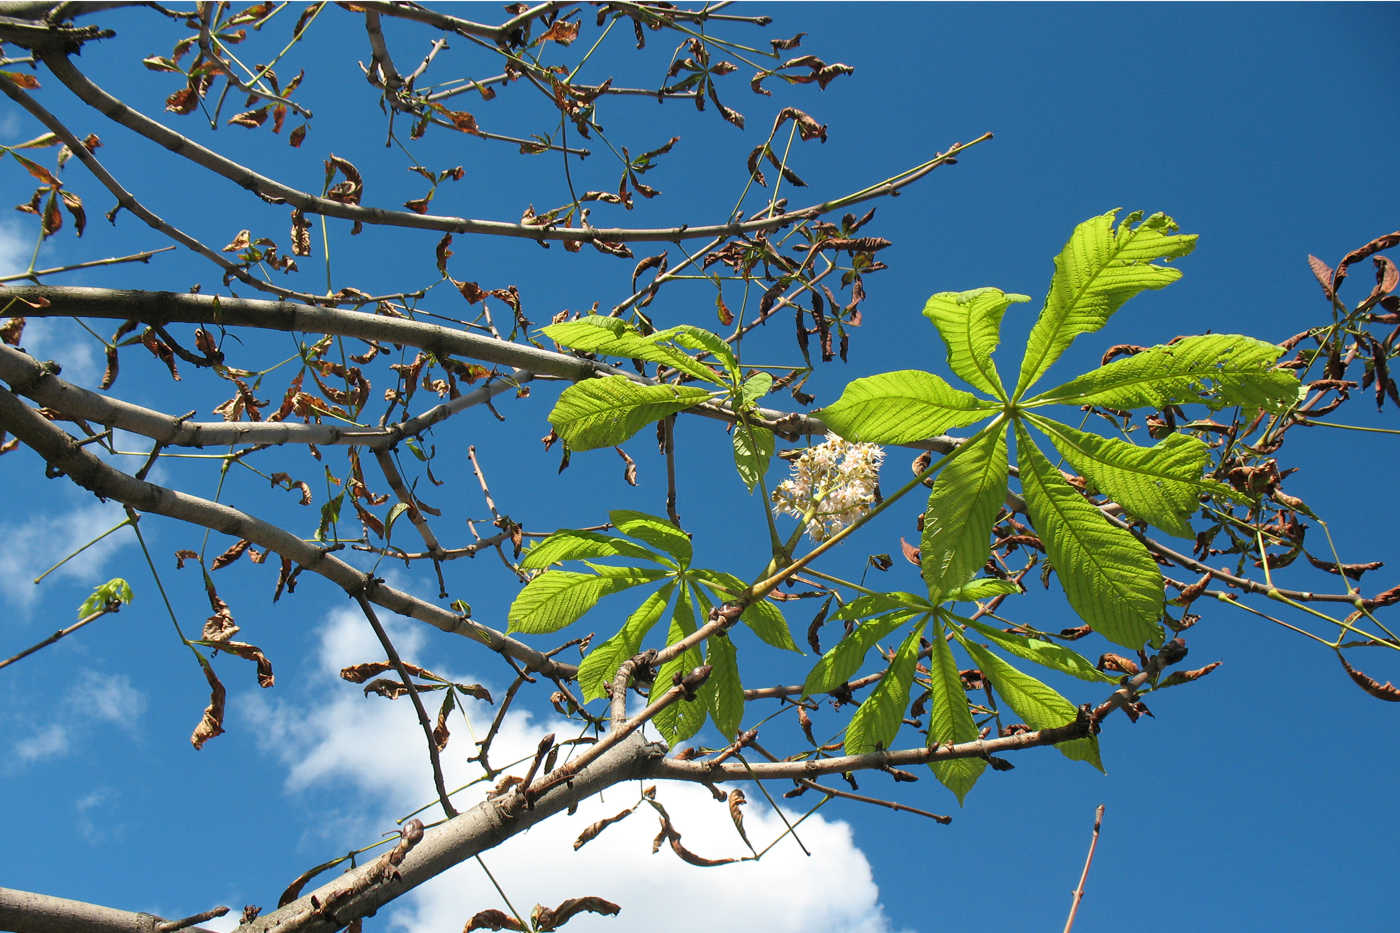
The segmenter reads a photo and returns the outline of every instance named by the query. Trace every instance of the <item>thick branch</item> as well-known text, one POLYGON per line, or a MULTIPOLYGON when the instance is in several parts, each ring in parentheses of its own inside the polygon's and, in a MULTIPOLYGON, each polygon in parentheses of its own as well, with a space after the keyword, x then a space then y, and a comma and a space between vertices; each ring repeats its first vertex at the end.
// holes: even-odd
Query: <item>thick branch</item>
MULTIPOLYGON (((156 933, 163 919, 150 914, 122 910, 30 892, 0 887, 0 929, 17 933, 156 933)), ((214 933, 205 927, 192 926, 183 928, 193 933, 214 933)))

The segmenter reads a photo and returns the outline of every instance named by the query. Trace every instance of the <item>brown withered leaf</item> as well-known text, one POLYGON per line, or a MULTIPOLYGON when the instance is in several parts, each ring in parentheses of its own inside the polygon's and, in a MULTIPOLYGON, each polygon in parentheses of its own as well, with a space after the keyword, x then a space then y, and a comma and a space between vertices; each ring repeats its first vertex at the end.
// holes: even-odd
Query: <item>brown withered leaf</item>
POLYGON ((471 113, 463 111, 449 111, 445 112, 453 128, 472 135, 481 135, 475 117, 471 113))
POLYGON ((258 108, 234 115, 226 122, 230 125, 238 125, 247 128, 258 128, 265 122, 269 114, 269 105, 264 105, 258 108))
POLYGON ((292 562, 290 558, 282 557, 281 563, 272 601, 275 603, 279 600, 284 588, 293 577, 292 562))
POLYGON ((45 204, 41 228, 43 237, 45 238, 57 232, 62 226, 62 214, 58 206, 58 196, 51 192, 45 204))
POLYGON ((14 317, 6 320, 0 324, 0 342, 10 346, 18 346, 22 338, 22 334, 26 321, 25 317, 14 317))
POLYGON ((1334 297, 1332 286, 1333 270, 1324 261, 1309 253, 1307 260, 1310 269, 1321 286, 1325 296, 1330 302, 1334 297))
POLYGON ((1100 658, 1096 666, 1102 671, 1112 671, 1123 674, 1134 675, 1140 673, 1140 667, 1136 662, 1123 656, 1111 653, 1105 653, 1100 658))
POLYGON ((299 148, 304 140, 307 132, 307 125, 303 123, 292 130, 288 138, 289 145, 294 148, 299 148))
POLYGON ((1343 575, 1351 579, 1359 579, 1366 572, 1384 567, 1383 562, 1375 561, 1365 563, 1341 564, 1322 560, 1310 554, 1305 555, 1311 564, 1319 569, 1330 573, 1343 575))
POLYGON ((426 214, 430 203, 430 197, 425 197, 404 202, 404 207, 412 212, 420 214, 426 214))
POLYGON ((1383 684, 1353 667, 1339 651, 1338 654, 1339 660, 1353 681, 1366 692, 1376 698, 1390 702, 1400 702, 1400 688, 1395 687, 1389 680, 1383 684))
POLYGON ((447 717, 455 706, 455 695, 452 690, 447 690, 440 708, 432 734, 434 743, 439 753, 447 747, 450 736, 450 731, 447 725, 447 717))
POLYGON ((243 251, 249 248, 251 244, 251 233, 249 229, 243 229, 237 233, 233 240, 220 251, 234 253, 243 251))
POLYGON ((546 41, 553 41, 563 45, 569 45, 577 38, 580 26, 578 22, 567 22, 563 20, 556 20, 533 44, 540 44, 546 41))
POLYGON ((211 598, 211 602, 215 603, 215 613, 207 618, 203 625, 201 637, 204 641, 223 642, 229 641, 241 629, 236 623, 227 604, 216 596, 211 598))
POLYGON ((75 235, 81 237, 85 229, 86 223, 85 211, 80 196, 66 190, 60 190, 59 195, 64 205, 68 210, 74 221, 75 235))
MULTIPOLYGON (((618 243, 606 242, 593 237, 590 242, 598 251, 603 253, 621 258, 632 258, 634 254, 624 243, 618 243)), ((569 241, 566 241, 566 247, 569 241)))
POLYGON ((481 288, 476 282, 464 281, 457 284, 459 291, 469 304, 475 304, 484 300, 491 293, 481 288))
POLYGON ((637 486, 637 468, 634 460, 619 446, 614 448, 625 463, 624 479, 627 484, 634 487, 637 486))
POLYGON ((789 38, 785 39, 770 39, 769 41, 775 54, 779 51, 784 51, 793 49, 799 46, 801 41, 805 36, 806 32, 800 32, 789 38))
POLYGON ((1216 661, 1201 668, 1188 671, 1174 671, 1158 684, 1159 688, 1174 686, 1196 680, 1208 674, 1220 666, 1221 662, 1216 661))
POLYGON ((182 381, 176 364, 174 354, 171 348, 157 337, 153 329, 148 328, 141 337, 141 342, 149 351, 166 365, 175 381, 182 381))
POLYGON ((297 208, 292 211, 290 239, 293 254, 299 256, 311 256, 310 224, 301 208, 297 208))
MULTIPOLYGON (((19 87, 28 90, 32 90, 40 88, 40 82, 31 74, 20 72, 0 71, 0 75, 12 82, 19 87)), ((577 31, 577 26, 575 26, 575 34, 577 31)))
POLYGON ((215 558, 210 567, 211 571, 218 570, 237 561, 249 547, 250 543, 249 539, 240 539, 215 558))
POLYGON ((368 683, 364 686, 363 691, 366 697, 372 693, 391 700, 397 699, 408 694, 409 690, 401 681, 384 678, 379 678, 368 683))
POLYGON ((199 556, 196 551, 188 549, 181 549, 174 552, 177 559, 177 569, 183 569, 186 560, 199 560, 199 556))
MULTIPOLYGON (((378 662, 367 662, 343 668, 340 672, 340 677, 351 683, 362 683, 371 677, 394 669, 392 662, 386 660, 378 662)), ((437 675, 410 662, 403 662, 403 666, 409 674, 430 679, 441 680, 437 675)))
POLYGON ((453 254, 450 245, 452 241, 452 233, 446 233, 438 243, 435 249, 436 262, 438 270, 442 276, 447 277, 447 261, 453 254))
POLYGON ((257 680, 260 687, 267 688, 274 685, 275 679, 270 661, 259 648, 251 644, 239 642, 226 641, 218 644, 217 649, 255 662, 257 667, 257 680))
POLYGON ((1332 293, 1335 294, 1346 277, 1350 266, 1381 251, 1389 249, 1400 244, 1400 230, 1377 237, 1364 245, 1346 254, 1338 265, 1333 274, 1331 283, 1332 293))
POLYGON ((921 566, 921 554, 919 548, 909 543, 901 536, 900 541, 902 554, 908 562, 916 566, 921 566))
POLYGON ((193 86, 188 86, 173 93, 166 99, 165 110, 182 115, 187 115, 195 109, 199 101, 199 96, 193 86))
POLYGON ((471 933, 476 930, 485 930, 498 931, 502 930, 517 931, 525 931, 526 927, 516 918, 497 909, 488 909, 475 913, 463 929, 463 933, 471 933))
POLYGON ((562 926, 575 915, 584 911, 605 915, 617 915, 620 911, 620 906, 597 896, 586 896, 567 899, 551 910, 537 904, 532 912, 531 918, 537 931, 553 931, 562 926))
POLYGON ((222 722, 225 705, 226 692, 207 660, 201 657, 200 662, 211 690, 210 702, 203 711, 202 719, 191 735, 191 742, 196 750, 201 749, 208 740, 223 733, 222 722))
POLYGON ((730 791, 727 800, 727 807, 733 823, 740 837, 748 848, 754 852, 754 848, 748 838, 743 825, 742 807, 748 802, 742 789, 737 788, 730 791))
POLYGON ((623 819, 632 814, 636 808, 628 808, 610 817, 598 820, 585 828, 576 839, 573 844, 573 849, 576 851, 600 834, 606 827, 623 819))

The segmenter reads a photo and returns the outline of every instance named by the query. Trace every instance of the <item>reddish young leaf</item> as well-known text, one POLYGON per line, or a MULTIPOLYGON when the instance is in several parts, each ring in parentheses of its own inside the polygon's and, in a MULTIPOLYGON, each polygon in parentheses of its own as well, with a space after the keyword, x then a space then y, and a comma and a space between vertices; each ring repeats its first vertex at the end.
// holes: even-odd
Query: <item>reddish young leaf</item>
POLYGON ((29 90, 37 89, 41 86, 38 80, 31 74, 18 72, 0 71, 0 75, 17 85, 18 87, 29 90))

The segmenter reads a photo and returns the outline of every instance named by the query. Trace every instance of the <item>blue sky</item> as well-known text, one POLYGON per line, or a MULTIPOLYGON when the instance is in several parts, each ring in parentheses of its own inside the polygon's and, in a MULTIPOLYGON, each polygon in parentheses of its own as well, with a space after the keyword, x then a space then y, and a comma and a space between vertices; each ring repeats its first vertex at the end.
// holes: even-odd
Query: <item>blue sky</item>
MULTIPOLYGON (((870 231, 890 238, 847 363, 822 368, 809 385, 827 403, 851 377, 907 367, 944 372, 943 349, 919 311, 930 292, 994 285, 1035 299, 1008 314, 999 360, 1010 367, 1048 284, 1052 258, 1079 220, 1115 207, 1165 211, 1201 240, 1172 288, 1134 298, 1104 331, 1082 339, 1054 372, 1068 378, 1117 342, 1148 344, 1212 329, 1280 340, 1329 316, 1305 256, 1329 261, 1400 224, 1393 163, 1400 132, 1387 111, 1400 13, 1391 5, 789 5, 762 39, 806 31, 803 48, 856 67, 824 92, 755 98, 735 74, 724 102, 747 113, 748 134, 686 104, 609 103, 608 126, 634 152, 682 136, 650 181, 666 195, 610 222, 638 225, 721 221, 742 188, 744 156, 789 101, 830 125, 830 141, 799 146, 793 163, 810 187, 789 193, 795 206, 875 182, 989 129, 996 136, 895 199, 882 202, 870 231)), ((861 788, 955 816, 948 827, 869 807, 830 805, 802 826, 811 860, 786 843, 760 865, 699 871, 648 849, 653 826, 638 814, 574 858, 567 845, 588 818, 539 830, 487 858, 513 898, 527 905, 593 892, 624 903, 619 920, 572 923, 571 930, 639 929, 667 909, 669 929, 710 928, 717 911, 761 929, 929 930, 976 921, 1003 930, 1042 930, 1063 922, 1099 802, 1108 812, 1077 929, 1265 929, 1376 928, 1391 921, 1395 709, 1357 691, 1325 649, 1243 613, 1220 608, 1189 632, 1190 666, 1223 661, 1208 679, 1148 699, 1156 719, 1111 719, 1102 738, 1107 777, 1045 749, 1014 756, 1015 771, 986 775, 962 807, 929 777, 911 787, 864 775, 861 788)), ((377 653, 341 595, 312 579, 271 607, 272 567, 219 571, 246 638, 263 646, 277 667, 278 686, 259 692, 242 661, 216 662, 230 693, 228 733, 193 753, 186 739, 208 697, 203 678, 177 640, 133 538, 122 531, 35 588, 28 580, 121 517, 19 452, 0 460, 11 506, 0 519, 0 653, 8 655, 65 623, 94 583, 124 575, 138 595, 124 612, 0 673, 0 767, 14 844, 0 858, 0 883, 179 917, 219 903, 271 905, 300 870, 372 840, 393 819, 432 796, 409 708, 363 698, 333 672, 377 653)), ((557 386, 536 383, 531 399, 501 406, 505 424, 478 410, 436 434, 453 541, 465 543, 460 514, 490 523, 464 454, 475 443, 498 504, 533 531, 600 522, 607 507, 664 511, 664 467, 645 436, 627 445, 642 473, 632 490, 611 451, 577 455, 562 477, 538 445, 557 386)), ((423 187, 383 145, 383 121, 354 61, 370 54, 353 16, 328 10, 309 42, 304 100, 318 115, 301 151, 266 132, 227 127, 207 138, 265 173, 316 191, 327 151, 352 159, 368 178, 366 202, 396 207, 423 187)), ((99 133, 103 163, 155 209, 217 247, 243 226, 285 240, 286 217, 74 105, 43 71, 40 98, 80 134, 99 133)), ((1344 561, 1385 560, 1366 591, 1390 587, 1400 554, 1375 528, 1398 470, 1386 435, 1320 431, 1295 441, 1289 489, 1325 517, 1344 561)), ((516 283, 534 322, 627 296, 630 262, 456 238, 452 273, 493 288, 516 283)), ((721 427, 683 425, 680 511, 702 561, 751 577, 767 536, 725 459, 721 427)), ((433 169, 465 165, 467 177, 440 190, 436 211, 504 220, 566 200, 556 161, 516 159, 508 148, 438 132, 413 152, 433 169)), ((169 50, 148 13, 110 13, 120 37, 78 60, 110 90, 188 133, 198 120, 158 113, 172 79, 140 69, 139 58, 169 50)), ((335 284, 385 292, 431 283, 433 234, 351 238, 333 225, 335 284)), ((63 178, 88 200, 89 232, 77 241, 66 228, 40 251, 41 268, 164 244, 127 215, 107 226, 108 197, 72 162, 63 178)), ((458 929, 476 909, 500 905, 473 866, 369 924, 416 930, 458 929)), ((221 390, 193 372, 174 385, 158 364, 127 351, 117 389, 131 401, 208 418, 221 390)), ((469 644, 408 624, 396 628, 404 655, 504 692, 505 667, 469 644)), ((215 290, 218 273, 179 252, 140 265, 56 278, 55 283, 215 290)), ((174 571, 172 551, 201 545, 201 533, 152 519, 142 524, 183 625, 196 631, 206 612, 197 570, 174 571)), ((486 555, 449 567, 449 589, 497 628, 516 589, 496 559, 486 555)), ((69 324, 26 330, 26 346, 89 385, 100 375, 101 346, 69 324)), ((672 790, 688 841, 705 854, 738 853, 707 793, 672 790)), ((659 297, 653 319, 714 326, 712 286, 659 297)), ((915 532, 907 516, 863 532, 847 547, 846 573, 915 532)), ((223 496, 261 515, 290 514, 261 478, 232 471, 223 496)), ((154 477, 211 496, 218 479, 214 461, 161 463, 154 477)), ((1055 587, 1011 614, 1051 630, 1075 623, 1055 587)), ((32 230, 18 214, 0 221, 0 243, 14 272, 28 263, 32 230)), ((542 703, 511 720, 509 741, 524 750, 558 718, 542 703)), ((481 75, 489 66, 455 43, 429 76, 481 75)), ((505 108, 472 101, 482 125, 528 131, 531 111, 505 108)), ((266 365, 295 351, 288 339, 253 335, 242 352, 266 365)), ((754 351, 785 362, 793 353, 789 324, 776 322, 754 351)), ((617 178, 602 154, 575 168, 580 186, 607 189, 617 178)), ((11 107, 0 113, 5 142, 31 138, 41 130, 11 107)), ((750 793, 750 834, 773 838, 778 820, 750 793)), ((10 163, 0 173, 10 203, 27 200, 31 181, 10 163)), ((1396 427, 1361 398, 1338 421, 1396 427)), ((427 47, 423 32, 389 29, 410 63, 427 47)), ((917 571, 898 562, 879 584, 917 590, 917 571)), ((323 497, 320 467, 302 453, 290 461, 323 497)), ((295 287, 321 288, 325 266, 307 259, 295 287)), ((449 315, 468 313, 458 296, 440 288, 430 297, 449 315)), ((618 67, 619 74, 658 75, 666 57, 618 67)), ((389 579, 431 599, 434 586, 395 570, 389 579)), ((813 661, 761 658, 782 679, 813 661)), ((447 756, 458 775, 469 738, 463 726, 447 756)), ((1400 666, 1375 654, 1371 674, 1394 681, 1400 666)), ((619 788, 596 813, 631 805, 635 791, 619 788)), ((1343 298, 1359 299, 1370 269, 1357 267, 1343 298)), ((909 456, 893 450, 884 469, 902 482, 909 456)), ((1298 571, 1299 588, 1328 586, 1322 575, 1298 571)), ((308 535, 316 520, 308 510, 290 513, 308 535)), ((799 603, 789 622, 802 630, 811 612, 799 603)), ((613 72, 600 61, 582 76, 597 81, 613 72)), ((1075 703, 1102 699, 1069 683, 1075 703)))

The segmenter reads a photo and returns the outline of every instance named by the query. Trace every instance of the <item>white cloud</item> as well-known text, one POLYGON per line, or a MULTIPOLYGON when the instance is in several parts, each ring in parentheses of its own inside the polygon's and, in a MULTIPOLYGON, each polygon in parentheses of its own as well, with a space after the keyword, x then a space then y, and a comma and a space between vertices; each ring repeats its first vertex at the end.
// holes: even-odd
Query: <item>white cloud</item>
MULTIPOLYGON (((781 841, 761 860, 705 869, 685 864, 666 846, 653 856, 650 843, 660 825, 654 811, 646 805, 575 852, 571 844, 586 825, 635 804, 639 785, 630 782, 582 803, 573 816, 557 815, 482 856, 519 910, 527 912, 536 902, 552 907, 568 897, 596 895, 622 905, 620 918, 579 915, 567 927, 575 933, 637 929, 662 917, 669 933, 707 933, 719 923, 778 933, 825 929, 854 933, 887 933, 891 930, 867 861, 844 822, 810 816, 797 832, 812 855, 808 858, 791 838, 781 841)), ((312 718, 293 704, 273 703, 254 693, 237 699, 266 745, 288 768, 287 789, 295 793, 336 788, 340 813, 350 808, 343 796, 348 786, 364 792, 372 810, 335 828, 371 838, 409 810, 435 799, 422 734, 408 700, 367 699, 337 678, 340 687, 312 718)), ((505 908, 478 865, 469 861, 407 895, 391 913, 391 929, 423 933, 461 928, 478 909, 505 908)), ((724 806, 699 786, 662 784, 658 794, 689 849, 710 858, 747 855, 724 806)), ((382 658, 383 652, 362 617, 349 609, 333 612, 323 629, 319 662, 326 680, 347 664, 382 658)), ((563 737, 577 731, 577 725, 509 713, 493 746, 492 761, 498 765, 530 756, 540 736, 551 731, 563 737)), ((464 760, 488 724, 493 710, 483 703, 469 710, 476 737, 456 719, 452 741, 442 759, 449 789, 480 773, 469 771, 464 760)), ((759 849, 783 835, 784 823, 750 790, 744 828, 759 849)), ((419 661, 423 629, 394 625, 391 634, 402 655, 419 661)), ((463 808, 481 797, 474 789, 454 797, 463 808)), ((431 715, 436 705, 431 695, 425 697, 431 715)), ((789 822, 799 816, 784 810, 789 822)))
MULTIPOLYGON (((96 340, 71 321, 31 317, 26 319, 21 342, 24 349, 37 360, 53 359, 61 366, 61 378, 75 384, 96 386, 105 366, 105 360, 100 365, 96 340)), ((4 240, 0 240, 0 259, 3 259, 4 240)))
POLYGON ((123 674, 105 674, 87 668, 79 676, 74 695, 74 706, 82 710, 85 715, 117 724, 128 730, 135 731, 138 725, 137 721, 145 712, 147 705, 146 695, 135 687, 130 677, 123 674))
POLYGON ((75 801, 76 822, 79 832, 90 845, 98 845, 122 837, 126 829, 125 824, 116 821, 116 815, 122 812, 121 807, 110 804, 117 796, 111 788, 103 786, 97 788, 75 801), (98 813, 98 817, 94 819, 94 810, 98 813))
POLYGON ((18 225, 12 222, 0 222, 0 276, 22 273, 27 268, 33 251, 33 238, 18 225))
POLYGON ((13 748, 13 754, 18 761, 25 764, 46 758, 60 756, 69 750, 69 739, 67 731, 58 724, 50 724, 31 736, 16 743, 13 748))
MULTIPOLYGON (((38 595, 34 579, 61 559, 116 525, 124 517, 121 508, 113 503, 91 502, 65 512, 35 515, 24 521, 0 524, 0 540, 14 542, 17 546, 0 550, 0 595, 19 608, 27 610, 35 603, 38 595)), ((106 581, 100 578, 102 565, 117 550, 132 539, 129 531, 109 535, 64 564, 46 578, 45 582, 61 579, 78 579, 95 587, 106 581)))

